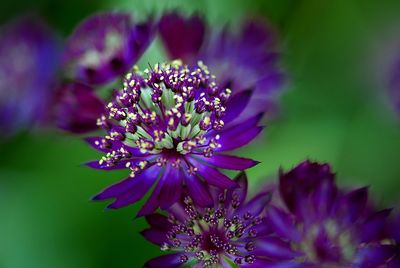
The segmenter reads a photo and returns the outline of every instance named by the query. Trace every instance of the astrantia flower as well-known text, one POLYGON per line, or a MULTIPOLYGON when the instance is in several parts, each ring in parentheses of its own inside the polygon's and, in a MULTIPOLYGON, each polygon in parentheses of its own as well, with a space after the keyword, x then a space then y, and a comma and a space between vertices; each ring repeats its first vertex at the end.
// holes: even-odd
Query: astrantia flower
POLYGON ((188 197, 172 206, 168 211, 168 215, 154 214, 146 216, 147 221, 150 225, 149 229, 142 231, 142 235, 151 242, 160 246, 162 251, 167 251, 169 254, 155 258, 147 262, 144 266, 148 268, 154 268, 163 267, 167 268, 180 267, 234 267, 230 265, 235 263, 235 267, 267 267, 258 265, 259 259, 263 254, 263 242, 261 238, 267 230, 263 222, 270 196, 268 192, 260 193, 247 201, 247 179, 244 173, 241 173, 236 180, 240 187, 233 190, 212 190, 213 205, 206 208, 196 206, 188 197))
POLYGON ((52 94, 51 85, 58 61, 58 48, 55 36, 37 17, 23 17, 1 28, 0 41, 0 121, 1 135, 7 136, 21 128, 27 127, 42 120, 46 112, 49 100, 52 94))
POLYGON ((115 12, 113 13, 102 13, 89 17, 78 26, 67 43, 64 55, 64 61, 71 69, 73 78, 91 84, 100 84, 108 82, 115 78, 124 74, 129 70, 142 54, 150 43, 154 32, 152 19, 141 24, 133 24, 131 16, 127 13, 115 12))
POLYGON ((57 89, 56 95, 54 101, 54 110, 53 115, 56 125, 61 129, 75 133, 85 133, 97 129, 97 119, 105 112, 105 105, 102 100, 98 97, 96 95, 93 88, 84 84, 76 82, 62 83, 57 89))
POLYGON ((362 188, 351 191, 340 190, 336 186, 334 177, 328 164, 320 164, 307 161, 302 163, 288 173, 282 173, 280 177, 280 194, 283 206, 271 206, 267 213, 267 223, 270 227, 272 232, 269 250, 265 257, 279 265, 288 265, 283 267, 373 267, 385 267, 393 256, 395 249, 393 241, 386 236, 384 231, 390 210, 376 211, 368 201, 368 188, 362 188))
POLYGON ((281 89, 284 76, 278 63, 279 57, 276 46, 276 34, 264 21, 255 19, 249 20, 242 24, 238 33, 234 33, 227 28, 223 30, 215 30, 205 24, 201 17, 195 15, 188 18, 183 17, 177 13, 164 14, 159 23, 159 32, 171 59, 180 58, 187 64, 194 64, 201 58, 209 67, 211 72, 215 74, 220 84, 229 86, 232 90, 233 95, 251 89, 250 105, 242 115, 243 118, 262 112, 270 112, 274 107, 277 94, 281 89))
POLYGON ((156 184, 153 192, 138 215, 149 214, 158 207, 166 209, 179 199, 183 186, 187 189, 194 202, 201 206, 211 205, 213 201, 207 186, 209 184, 223 189, 235 187, 236 184, 216 168, 242 170, 254 166, 258 162, 248 159, 222 154, 223 152, 239 148, 255 138, 262 128, 257 126, 260 116, 256 116, 238 124, 231 124, 232 120, 244 110, 245 103, 227 110, 225 105, 230 95, 229 88, 220 88, 205 65, 200 62, 197 68, 190 68, 177 61, 170 64, 155 65, 153 69, 145 71, 146 75, 138 71, 126 74, 123 88, 115 93, 113 101, 106 106, 108 111, 98 122, 107 132, 105 137, 88 138, 88 142, 97 149, 107 154, 100 160, 89 163, 90 167, 106 170, 127 168, 131 170, 130 177, 106 189, 93 199, 98 200, 116 198, 109 208, 119 208, 134 203, 140 199, 156 184))

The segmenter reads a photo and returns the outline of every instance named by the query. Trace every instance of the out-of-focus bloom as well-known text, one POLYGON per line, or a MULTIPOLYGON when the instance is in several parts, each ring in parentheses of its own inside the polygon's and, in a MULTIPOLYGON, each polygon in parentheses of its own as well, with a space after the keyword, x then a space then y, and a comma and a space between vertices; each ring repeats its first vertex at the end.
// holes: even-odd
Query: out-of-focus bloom
POLYGON ((168 215, 154 214, 146 216, 147 221, 150 225, 149 229, 142 231, 142 235, 151 242, 160 246, 162 250, 171 253, 150 260, 144 266, 150 268, 163 267, 167 268, 180 267, 233 267, 231 264, 241 267, 269 267, 258 265, 259 259, 264 253, 263 242, 262 238, 267 231, 263 222, 270 196, 268 192, 258 194, 251 199, 247 198, 247 176, 241 172, 236 180, 240 187, 233 190, 215 190, 211 192, 214 202, 212 206, 205 208, 196 206, 188 197, 172 206, 168 211, 168 215))
POLYGON ((108 111, 97 123, 108 132, 106 136, 86 139, 93 147, 107 154, 100 160, 87 163, 90 167, 104 170, 123 169, 130 169, 131 173, 128 178, 106 189, 93 198, 97 200, 116 198, 109 208, 119 208, 134 203, 143 197, 156 182, 156 185, 148 200, 139 212, 139 216, 151 213, 158 207, 166 209, 179 199, 184 186, 195 204, 204 207, 212 204, 213 200, 207 186, 212 185, 222 189, 236 187, 236 183, 216 169, 244 170, 253 166, 258 162, 249 159, 228 155, 222 153, 238 148, 248 143, 256 137, 263 128, 257 125, 262 116, 258 115, 237 124, 230 122, 244 110, 245 105, 240 104, 228 110, 225 105, 230 95, 230 89, 219 87, 205 65, 200 62, 197 68, 190 68, 180 62, 173 62, 169 64, 156 65, 150 70, 145 70, 146 77, 137 70, 126 75, 123 88, 114 94, 115 98, 106 106, 108 111))
POLYGON ((58 87, 54 102, 54 112, 53 116, 56 124, 61 129, 75 133, 85 133, 97 129, 97 120, 105 111, 105 105, 101 99, 97 97, 92 87, 86 85, 78 82, 63 83, 58 87))
POLYGON ((155 29, 152 19, 140 24, 134 24, 130 15, 126 13, 116 12, 111 13, 102 13, 91 16, 82 22, 76 29, 72 35, 68 40, 63 58, 64 62, 71 70, 73 78, 91 84, 102 84, 110 81, 126 73, 140 57, 151 42, 155 29))
POLYGON ((267 224, 271 227, 270 243, 265 258, 276 263, 277 267, 356 267, 360 268, 375 267, 385 267, 393 257, 396 249, 394 243, 384 234, 390 209, 376 211, 368 201, 368 188, 362 188, 351 191, 345 191, 337 188, 334 177, 328 164, 321 164, 305 161, 289 172, 280 174, 280 194, 283 206, 271 206, 267 212, 267 224))
POLYGON ((171 58, 179 58, 189 65, 195 63, 200 59, 208 65, 212 73, 216 75, 219 83, 232 89, 233 95, 231 102, 235 101, 235 94, 247 90, 249 94, 250 104, 241 117, 248 117, 261 112, 269 112, 274 109, 276 97, 282 86, 284 76, 278 64, 279 56, 276 46, 276 37, 274 31, 264 21, 253 19, 243 23, 238 33, 233 33, 226 29, 218 31, 207 27, 201 17, 195 15, 188 18, 183 17, 177 13, 170 13, 163 16, 159 23, 159 31, 168 53, 171 58))
POLYGON ((16 20, 1 28, 0 41, 0 121, 1 135, 7 136, 19 129, 27 127, 43 119, 47 110, 49 100, 52 96, 51 87, 58 61, 58 45, 54 34, 36 17, 25 17, 16 20))

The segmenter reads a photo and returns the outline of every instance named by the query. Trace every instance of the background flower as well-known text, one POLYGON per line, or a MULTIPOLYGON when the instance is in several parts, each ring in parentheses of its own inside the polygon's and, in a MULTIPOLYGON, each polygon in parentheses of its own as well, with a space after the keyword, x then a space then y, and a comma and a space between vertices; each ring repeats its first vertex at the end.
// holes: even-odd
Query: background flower
POLYGON ((385 267, 393 257, 397 250, 390 236, 385 235, 390 209, 376 210, 368 199, 368 189, 364 188, 348 191, 337 188, 334 176, 328 164, 321 164, 305 161, 287 173, 282 173, 280 178, 279 192, 285 206, 272 206, 267 213, 267 223, 271 226, 272 232, 265 257, 281 265, 290 265, 294 262, 303 267, 385 267))
POLYGON ((32 126, 40 121, 44 120, 49 102, 52 97, 53 91, 51 85, 55 79, 59 48, 55 34, 37 17, 32 16, 26 16, 14 20, 1 27, 0 48, 0 130, 3 137, 12 135, 18 130, 32 126))

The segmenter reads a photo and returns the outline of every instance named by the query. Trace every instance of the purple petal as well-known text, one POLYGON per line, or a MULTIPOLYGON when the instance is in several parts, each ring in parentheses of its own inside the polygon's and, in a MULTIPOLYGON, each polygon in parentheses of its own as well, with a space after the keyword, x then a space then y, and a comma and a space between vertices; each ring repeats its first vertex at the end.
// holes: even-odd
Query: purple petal
POLYGON ((80 83, 75 82, 61 85, 58 90, 58 95, 56 98, 56 102, 54 114, 55 120, 58 127, 64 130, 79 134, 89 132, 97 129, 96 121, 105 112, 105 105, 101 99, 96 96, 92 88, 80 83))
POLYGON ((226 124, 237 118, 247 106, 251 97, 253 91, 251 90, 245 90, 233 95, 228 101, 226 105, 226 113, 224 117, 223 118, 224 123, 226 124))
POLYGON ((136 218, 151 214, 152 213, 161 205, 160 200, 160 195, 165 182, 165 176, 164 179, 160 178, 150 196, 137 214, 136 218))
POLYGON ((86 165, 91 168, 95 169, 108 170, 106 171, 121 169, 125 169, 127 163, 133 163, 133 161, 131 160, 122 160, 112 166, 108 166, 104 164, 100 165, 98 160, 94 160, 96 161, 92 161, 85 164, 86 165))
POLYGON ((387 220, 390 214, 391 210, 392 209, 386 209, 381 211, 380 211, 373 214, 367 218, 358 231, 361 239, 360 242, 364 242, 367 243, 373 241, 378 241, 381 239, 386 226, 387 220))
POLYGON ((359 249, 356 255, 353 263, 358 267, 362 268, 379 267, 389 261, 391 257, 393 257, 396 251, 395 246, 391 245, 379 245, 375 246, 369 246, 359 249))
POLYGON ((301 237, 299 233, 296 229, 296 227, 294 221, 290 216, 290 215, 286 213, 282 210, 276 207, 272 206, 267 210, 267 216, 268 222, 274 230, 278 236, 297 242, 299 242, 301 238, 301 237))
POLYGON ((345 195, 343 199, 342 204, 343 213, 345 213, 344 218, 347 222, 352 223, 356 221, 363 213, 367 203, 368 197, 368 187, 365 187, 358 189, 351 192, 345 195))
POLYGON ((167 268, 177 268, 181 266, 182 264, 180 261, 180 255, 182 255, 182 253, 177 253, 173 254, 169 254, 157 257, 145 263, 144 266, 146 268, 162 268, 160 267, 167 268))
POLYGON ((276 237, 268 237, 264 238, 261 238, 255 241, 255 250, 251 253, 259 256, 263 256, 271 258, 276 258, 280 260, 288 260, 293 259, 302 255, 302 254, 291 249, 291 244, 280 239, 276 237))
POLYGON ((145 217, 145 218, 147 222, 152 228, 162 230, 168 230, 171 225, 171 223, 169 222, 167 217, 158 213, 153 213, 155 214, 150 214, 145 217))
POLYGON ((190 195, 194 202, 196 204, 201 207, 208 207, 212 205, 214 203, 211 195, 208 188, 200 179, 195 176, 191 176, 187 174, 186 173, 185 180, 186 186, 190 195))
POLYGON ((169 167, 163 176, 165 179, 161 193, 159 197, 160 203, 160 208, 164 210, 168 208, 180 198, 181 196, 183 178, 181 173, 179 169, 173 167, 169 167))
POLYGON ((243 205, 241 206, 237 209, 237 213, 238 215, 242 215, 245 213, 249 212, 253 215, 257 215, 261 214, 262 210, 266 209, 267 208, 267 204, 271 201, 271 193, 269 192, 263 192, 258 194, 243 205))
POLYGON ((162 245, 166 242, 166 232, 155 229, 146 229, 140 232, 140 233, 145 239, 154 244, 157 245, 161 246, 162 245))
POLYGON ((237 183, 232 180, 228 177, 217 170, 213 168, 207 166, 198 162, 194 165, 197 169, 197 171, 200 176, 208 183, 222 189, 232 188, 237 187, 237 183))
POLYGON ((259 162, 251 159, 233 156, 220 154, 214 154, 213 156, 209 157, 205 157, 201 156, 196 158, 200 159, 205 162, 209 164, 218 168, 233 170, 244 170, 252 167, 258 164, 259 162))
POLYGON ((108 187, 94 197, 93 200, 103 200, 111 198, 118 198, 115 202, 108 207, 113 208, 118 208, 135 202, 144 196, 145 193, 147 192, 154 182, 160 169, 153 166, 144 171, 140 174, 133 178, 131 177, 128 178, 108 187))
POLYGON ((197 16, 193 16, 189 18, 184 18, 177 13, 171 13, 163 16, 159 23, 159 31, 162 39, 167 49, 169 56, 174 59, 180 58, 186 61, 197 54, 202 44, 205 32, 205 26, 201 17, 197 16))
MULTIPOLYGON (((249 129, 245 129, 240 133, 236 135, 232 133, 221 133, 221 137, 220 142, 221 146, 220 151, 227 151, 236 149, 241 147, 247 144, 257 137, 259 133, 263 130, 263 127, 254 127, 249 129)), ((240 125, 236 127, 240 128, 240 125)))

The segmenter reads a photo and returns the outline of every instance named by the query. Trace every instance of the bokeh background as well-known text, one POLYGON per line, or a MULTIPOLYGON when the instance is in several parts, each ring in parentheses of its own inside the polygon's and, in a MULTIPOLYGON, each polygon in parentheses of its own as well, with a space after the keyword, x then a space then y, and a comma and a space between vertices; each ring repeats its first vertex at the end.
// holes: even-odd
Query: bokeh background
MULTIPOLYGON (((339 182, 351 186, 368 185, 378 204, 391 207, 399 205, 400 169, 400 118, 394 112, 386 95, 385 67, 395 55, 396 42, 400 40, 400 1, 396 0, 339 0, 327 1, 315 0, 213 1, 190 1, 76 0, 62 1, 37 0, 33 1, 2 1, 0 5, 0 24, 27 12, 34 12, 44 18, 64 39, 82 19, 96 11, 105 10, 125 10, 137 17, 160 13, 164 10, 178 9, 186 13, 200 12, 213 24, 236 23, 246 16, 264 16, 275 26, 280 34, 282 53, 282 65, 289 77, 282 95, 280 110, 276 117, 268 121, 266 130, 257 142, 241 150, 240 154, 263 162, 249 171, 250 182, 253 189, 268 180, 274 180, 280 167, 286 170, 305 158, 330 162, 337 173, 339 182)), ((0 268, 63 268, 140 267, 149 258, 159 253, 159 248, 146 242, 138 232, 145 227, 144 219, 133 220, 141 203, 115 211, 104 211, 105 203, 93 203, 88 200, 99 190, 124 176, 125 172, 107 172, 91 170, 82 165, 85 161, 98 158, 98 154, 84 143, 81 138, 63 132, 39 130, 24 132, 10 139, 0 141, 0 268)), ((138 65, 159 61, 165 57, 157 39, 138 65)), ((400 45, 396 51, 400 56, 400 45)))

